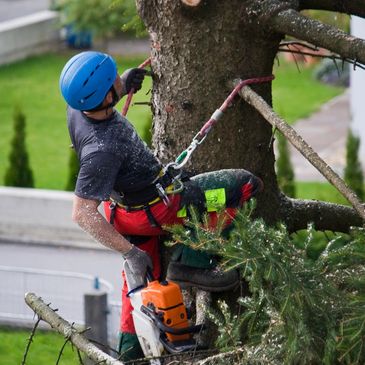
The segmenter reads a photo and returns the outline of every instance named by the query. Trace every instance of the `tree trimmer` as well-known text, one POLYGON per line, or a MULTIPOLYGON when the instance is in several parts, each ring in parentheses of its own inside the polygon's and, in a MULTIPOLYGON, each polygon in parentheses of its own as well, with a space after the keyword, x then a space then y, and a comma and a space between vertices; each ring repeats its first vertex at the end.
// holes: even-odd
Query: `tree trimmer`
MULTIPOLYGON (((178 284, 167 280, 159 281, 154 279, 151 270, 147 271, 146 278, 136 277, 131 272, 127 262, 124 262, 124 269, 127 285, 129 290, 128 295, 134 308, 132 314, 137 336, 145 356, 148 357, 159 357, 164 354, 177 354, 183 352, 195 350, 198 348, 197 342, 193 337, 193 333, 199 333, 202 329, 202 325, 190 325, 187 310, 184 304, 181 290, 178 284)), ((160 360, 151 360, 151 363, 160 364, 160 360)))

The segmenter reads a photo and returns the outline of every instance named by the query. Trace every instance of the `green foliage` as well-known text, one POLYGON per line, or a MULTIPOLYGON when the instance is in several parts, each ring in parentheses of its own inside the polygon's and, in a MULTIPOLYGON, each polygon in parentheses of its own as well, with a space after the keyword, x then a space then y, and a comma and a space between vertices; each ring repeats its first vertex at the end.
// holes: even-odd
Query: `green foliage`
POLYGON ((109 37, 114 35, 121 31, 122 29, 126 31, 133 30, 139 35, 146 35, 143 24, 137 14, 134 0, 57 0, 55 8, 63 13, 63 21, 65 25, 73 25, 78 31, 92 31, 96 36, 105 37, 109 37))
POLYGON ((69 162, 69 175, 66 187, 65 188, 66 191, 74 191, 76 183, 79 170, 79 163, 77 155, 73 147, 70 149, 69 162))
POLYGON ((280 189, 288 196, 294 198, 296 197, 294 178, 294 171, 290 159, 290 155, 286 138, 280 133, 278 135, 278 148, 279 156, 276 162, 277 178, 280 189))
POLYGON ((14 112, 13 137, 11 144, 11 151, 9 157, 9 165, 5 175, 5 186, 26 187, 34 187, 33 174, 29 164, 28 154, 25 143, 26 133, 25 135, 26 119, 24 114, 19 107, 16 107, 14 112))
POLYGON ((244 343, 246 358, 242 364, 254 363, 289 364, 362 364, 365 357, 365 320, 364 309, 365 268, 363 264, 365 257, 365 229, 354 230, 349 237, 334 236, 314 259, 310 257, 310 250, 316 242, 313 227, 309 227, 302 243, 302 248, 294 245, 284 225, 269 227, 260 219, 252 220, 251 217, 254 206, 251 202, 247 208, 239 213, 229 238, 222 238, 222 224, 215 231, 204 227, 193 213, 192 219, 187 225, 189 229, 181 227, 173 228, 174 239, 195 248, 205 249, 222 257, 222 265, 227 269, 240 268, 242 277, 248 282, 251 296, 238 299, 245 310, 242 314, 229 314, 228 308, 221 305, 222 315, 214 317, 221 328, 218 344, 226 350, 244 343), (223 328, 230 331, 224 342, 223 328), (237 326, 244 329, 242 337, 237 329, 233 330, 237 326))
POLYGON ((360 144, 360 138, 352 134, 352 132, 349 128, 346 147, 346 166, 344 172, 344 178, 346 183, 353 189, 360 199, 364 199, 364 178, 361 163, 358 155, 360 144))

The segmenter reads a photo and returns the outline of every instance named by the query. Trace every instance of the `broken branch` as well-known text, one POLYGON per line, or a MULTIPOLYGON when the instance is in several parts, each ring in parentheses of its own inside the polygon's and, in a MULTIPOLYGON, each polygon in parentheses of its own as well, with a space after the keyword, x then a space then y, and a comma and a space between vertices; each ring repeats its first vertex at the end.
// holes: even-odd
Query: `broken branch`
MULTIPOLYGON (((345 197, 350 203, 365 222, 365 207, 357 196, 318 154, 308 144, 296 131, 277 115, 264 99, 249 87, 245 86, 240 90, 239 94, 246 102, 252 106, 273 126, 277 128, 298 151, 345 197)), ((236 87, 240 81, 240 80, 233 83, 236 87)))
POLYGON ((47 305, 43 301, 40 297, 38 297, 33 293, 27 293, 25 296, 25 300, 27 304, 38 316, 40 318, 49 324, 61 334, 72 342, 76 348, 86 354, 89 358, 97 363, 101 363, 102 362, 107 365, 123 365, 123 363, 113 358, 102 351, 85 338, 83 335, 76 331, 72 325, 61 317, 52 309, 47 305))
POLYGON ((344 58, 348 58, 356 61, 365 64, 365 40, 352 36, 342 31, 337 28, 307 17, 294 10, 290 9, 279 12, 276 16, 272 17, 270 21, 275 31, 289 35, 306 41, 317 46, 328 49, 344 58))

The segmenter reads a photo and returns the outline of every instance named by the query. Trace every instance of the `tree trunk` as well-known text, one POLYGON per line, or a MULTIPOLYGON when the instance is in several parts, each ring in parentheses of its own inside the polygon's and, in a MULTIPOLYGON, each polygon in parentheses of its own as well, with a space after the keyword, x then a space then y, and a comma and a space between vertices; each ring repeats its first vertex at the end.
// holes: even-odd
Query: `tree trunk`
MULTIPOLYGON (((164 162, 173 161, 179 153, 189 145, 191 140, 210 116, 222 103, 231 91, 227 85, 229 81, 238 78, 244 79, 254 77, 271 75, 274 60, 281 37, 275 34, 268 33, 251 21, 244 1, 238 0, 225 1, 211 0, 198 7, 189 9, 178 1, 158 0, 137 0, 138 10, 148 29, 152 42, 152 67, 154 75, 152 100, 154 116, 154 135, 153 142, 159 158, 164 162)), ((259 199, 260 212, 265 212, 265 218, 271 221, 275 220, 274 213, 279 204, 277 183, 274 168, 274 156, 271 141, 272 129, 259 114, 247 104, 238 99, 212 131, 207 139, 196 151, 188 168, 195 173, 226 168, 244 168, 264 179, 265 191, 259 199)), ((267 102, 271 105, 271 83, 252 86, 267 102)))

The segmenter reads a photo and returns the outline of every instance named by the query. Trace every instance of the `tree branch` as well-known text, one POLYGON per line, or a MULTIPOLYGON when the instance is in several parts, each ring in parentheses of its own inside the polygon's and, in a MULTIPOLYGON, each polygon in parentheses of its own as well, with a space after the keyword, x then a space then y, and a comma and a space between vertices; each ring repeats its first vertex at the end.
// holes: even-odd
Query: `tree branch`
POLYGON ((33 293, 27 293, 25 296, 25 300, 27 304, 40 318, 48 323, 61 334, 66 338, 69 338, 76 348, 86 354, 89 358, 97 363, 102 363, 108 365, 123 365, 123 363, 109 356, 87 340, 84 336, 76 331, 71 324, 58 315, 58 314, 47 305, 43 301, 40 297, 38 297, 33 293))
POLYGON ((300 10, 311 9, 324 10, 342 13, 344 13, 361 17, 365 17, 365 9, 363 0, 300 0, 299 7, 300 10))
MULTIPOLYGON (((347 199, 361 217, 365 222, 365 207, 356 195, 344 182, 308 144, 303 139, 295 130, 279 117, 260 95, 255 92, 249 87, 245 86, 240 90, 239 94, 245 101, 256 109, 268 122, 279 130, 300 153, 326 178, 331 184, 335 186, 340 193, 347 199)), ((241 81, 239 80, 234 83, 235 87, 241 81)))
POLYGON ((289 35, 304 40, 317 46, 323 47, 336 53, 345 58, 350 58, 365 65, 365 40, 349 35, 335 27, 328 25, 307 17, 294 10, 290 9, 279 12, 276 16, 270 18, 270 22, 275 31, 289 35))
POLYGON ((302 229, 306 229, 309 222, 314 222, 316 230, 329 230, 339 232, 348 233, 351 226, 362 226, 362 221, 356 211, 350 207, 342 205, 314 200, 306 200, 292 199, 282 194, 280 201, 280 214, 287 227, 289 232, 294 232, 302 229))

